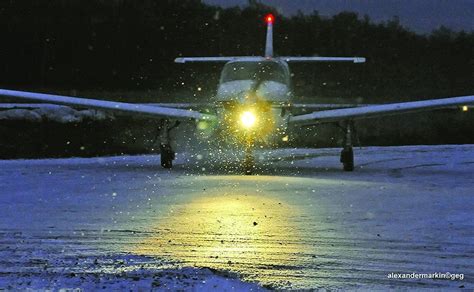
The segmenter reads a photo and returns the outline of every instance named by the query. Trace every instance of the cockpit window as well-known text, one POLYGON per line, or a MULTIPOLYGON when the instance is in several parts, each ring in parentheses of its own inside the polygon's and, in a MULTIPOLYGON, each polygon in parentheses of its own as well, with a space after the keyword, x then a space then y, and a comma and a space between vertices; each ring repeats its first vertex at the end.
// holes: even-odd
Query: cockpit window
POLYGON ((282 83, 287 83, 287 76, 286 72, 281 64, 273 62, 233 62, 226 65, 223 71, 221 81, 226 82, 240 80, 253 80, 266 81, 270 80, 282 83))

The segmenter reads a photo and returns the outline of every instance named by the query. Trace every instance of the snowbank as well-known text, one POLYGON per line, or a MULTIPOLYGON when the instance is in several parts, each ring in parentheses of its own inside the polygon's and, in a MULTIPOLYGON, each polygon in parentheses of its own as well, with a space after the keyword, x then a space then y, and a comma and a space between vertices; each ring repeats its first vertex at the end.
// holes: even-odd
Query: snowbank
POLYGON ((112 118, 114 117, 101 111, 88 109, 84 110, 75 109, 67 106, 48 104, 0 104, 0 120, 24 120, 33 122, 52 121, 62 123, 76 123, 85 120, 103 120, 112 118))

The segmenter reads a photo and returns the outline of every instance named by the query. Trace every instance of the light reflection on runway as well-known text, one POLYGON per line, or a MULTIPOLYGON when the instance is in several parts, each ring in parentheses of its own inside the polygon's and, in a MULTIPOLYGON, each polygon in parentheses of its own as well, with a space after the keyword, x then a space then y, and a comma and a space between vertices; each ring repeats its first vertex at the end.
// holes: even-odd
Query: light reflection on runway
MULTIPOLYGON (((146 214, 139 219, 139 214, 133 215, 141 222, 146 235, 123 247, 126 252, 174 261, 180 266, 209 267, 217 270, 234 272, 244 279, 277 288, 292 289, 351 287, 355 283, 370 283, 374 285, 387 285, 386 273, 414 264, 421 270, 429 270, 434 262, 453 271, 452 263, 446 258, 438 256, 438 247, 422 238, 414 242, 412 237, 421 237, 407 225, 394 229, 395 218, 418 218, 418 213, 411 212, 413 200, 406 200, 402 196, 410 196, 411 188, 400 185, 380 184, 367 181, 340 180, 308 177, 215 175, 211 176, 181 176, 167 182, 161 181, 161 189, 173 189, 173 196, 157 197, 151 201, 153 206, 160 209, 159 215, 148 218, 146 214), (383 195, 383 200, 395 199, 403 214, 393 214, 391 205, 381 204, 380 191, 388 194, 401 193, 396 197, 383 195)), ((417 283, 403 283, 409 287, 415 287, 417 283)), ((455 253, 462 253, 463 245, 455 253)))
MULTIPOLYGON (((298 239, 296 227, 291 224, 291 211, 287 208, 281 207, 276 201, 250 196, 227 195, 220 197, 201 198, 192 202, 176 211, 174 216, 159 224, 160 236, 147 240, 137 251, 147 254, 153 254, 156 249, 161 253, 169 254, 178 259, 186 261, 192 260, 199 265, 211 262, 220 264, 229 262, 238 263, 240 258, 244 258, 246 254, 256 254, 265 249, 273 250, 276 254, 273 263, 285 264, 285 261, 278 256, 278 245, 289 238, 298 239), (208 260, 214 258, 218 260, 208 260)), ((298 252, 298 244, 285 245, 285 251, 298 252)))
MULTIPOLYGON (((182 205, 177 206, 163 218, 156 222, 152 222, 153 235, 137 245, 133 250, 134 254, 162 257, 187 265, 232 271, 237 272, 247 278, 265 282, 265 271, 271 271, 272 283, 284 280, 277 275, 288 270, 301 269, 305 263, 299 262, 305 258, 302 254, 311 252, 311 247, 306 244, 300 230, 301 220, 307 217, 305 209, 282 200, 277 196, 261 191, 258 187, 278 186, 282 180, 277 177, 258 177, 248 178, 240 176, 210 176, 202 180, 218 182, 219 187, 199 195, 182 205)), ((311 179, 293 179, 300 182, 307 181, 306 186, 311 179)))

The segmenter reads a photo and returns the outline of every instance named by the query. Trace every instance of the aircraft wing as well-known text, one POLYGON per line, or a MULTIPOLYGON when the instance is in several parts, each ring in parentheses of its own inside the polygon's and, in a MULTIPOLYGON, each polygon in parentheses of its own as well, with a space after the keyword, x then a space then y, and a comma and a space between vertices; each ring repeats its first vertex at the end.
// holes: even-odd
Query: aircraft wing
POLYGON ((345 62, 360 63, 364 63, 366 62, 366 58, 362 57, 301 57, 283 56, 278 58, 285 60, 287 62, 345 62))
POLYGON ((337 109, 317 111, 312 113, 294 116, 290 118, 289 124, 303 126, 313 125, 321 123, 360 119, 383 116, 407 113, 434 110, 434 109, 447 108, 454 106, 462 106, 470 104, 474 104, 474 95, 469 96, 465 96, 417 101, 376 105, 371 105, 359 107, 337 109))
POLYGON ((213 115, 205 114, 195 111, 163 106, 138 104, 101 100, 66 96, 47 94, 0 89, 0 96, 10 97, 19 99, 42 102, 56 104, 88 108, 104 110, 117 113, 150 117, 155 118, 167 118, 175 120, 213 120, 217 118, 213 115))
POLYGON ((262 61, 267 60, 263 57, 255 56, 230 56, 228 57, 180 57, 175 59, 174 62, 177 63, 199 62, 227 62, 236 60, 249 61, 262 61))
MULTIPOLYGON (((262 62, 268 59, 268 58, 257 56, 231 56, 227 57, 181 57, 174 59, 175 63, 201 62, 227 62, 237 60, 243 61, 262 62)), ((275 58, 278 59, 283 60, 287 62, 344 62, 361 63, 365 63, 366 59, 362 57, 301 57, 285 56, 275 58)))

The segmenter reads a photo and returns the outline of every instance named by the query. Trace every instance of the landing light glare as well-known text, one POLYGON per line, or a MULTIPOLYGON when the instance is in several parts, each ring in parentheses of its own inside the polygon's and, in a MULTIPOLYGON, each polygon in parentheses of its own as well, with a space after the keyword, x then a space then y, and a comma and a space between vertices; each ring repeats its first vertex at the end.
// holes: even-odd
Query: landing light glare
POLYGON ((254 126, 256 121, 256 117, 253 112, 248 111, 244 111, 241 115, 241 123, 244 128, 250 128, 254 126))

